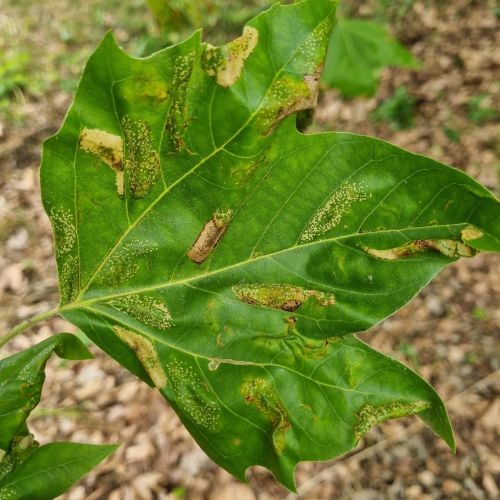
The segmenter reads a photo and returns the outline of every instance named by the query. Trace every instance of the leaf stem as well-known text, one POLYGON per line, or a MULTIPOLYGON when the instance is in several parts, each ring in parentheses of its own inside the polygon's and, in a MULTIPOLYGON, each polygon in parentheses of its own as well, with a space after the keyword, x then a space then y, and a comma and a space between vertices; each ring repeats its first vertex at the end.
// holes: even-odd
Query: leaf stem
POLYGON ((8 342, 18 335, 29 329, 39 323, 55 316, 60 313, 60 308, 56 306, 56 308, 46 311, 35 316, 30 319, 23 322, 18 325, 11 330, 4 336, 0 338, 0 349, 8 342))

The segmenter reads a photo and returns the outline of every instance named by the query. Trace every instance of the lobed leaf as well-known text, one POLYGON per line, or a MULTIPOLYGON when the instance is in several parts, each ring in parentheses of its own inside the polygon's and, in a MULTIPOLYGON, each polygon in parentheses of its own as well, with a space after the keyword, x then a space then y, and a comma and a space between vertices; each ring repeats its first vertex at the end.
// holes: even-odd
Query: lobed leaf
POLYGON ((462 172, 374 139, 340 132, 306 136, 296 130, 294 114, 316 105, 318 83, 335 18, 336 1, 307 0, 286 6, 275 6, 248 23, 240 38, 218 48, 203 43, 199 31, 184 42, 144 59, 134 59, 123 53, 108 34, 88 62, 73 105, 60 131, 45 143, 41 174, 43 200, 54 229, 63 315, 124 366, 163 393, 207 455, 242 480, 248 467, 259 464, 269 468, 280 482, 294 489, 293 470, 300 460, 326 460, 352 449, 368 429, 387 419, 417 414, 453 448, 454 440, 445 407, 433 388, 407 367, 371 349, 355 337, 404 305, 444 267, 479 250, 500 251, 500 204, 494 196, 462 172))

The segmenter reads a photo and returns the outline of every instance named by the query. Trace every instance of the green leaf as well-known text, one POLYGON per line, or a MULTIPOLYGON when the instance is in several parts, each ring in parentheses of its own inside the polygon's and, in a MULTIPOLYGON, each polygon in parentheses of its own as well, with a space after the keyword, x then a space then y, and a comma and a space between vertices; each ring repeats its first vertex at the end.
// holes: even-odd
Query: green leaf
POLYGON ((325 460, 349 451, 369 428, 385 420, 416 413, 453 448, 453 433, 442 401, 425 381, 401 364, 366 346, 353 335, 367 329, 405 305, 435 274, 461 256, 472 256, 476 250, 500 251, 500 205, 493 195, 464 173, 374 139, 343 133, 303 135, 295 128, 295 113, 315 106, 320 73, 334 22, 336 1, 308 0, 286 6, 275 6, 248 23, 241 38, 217 49, 202 43, 200 33, 147 59, 134 59, 122 52, 108 34, 87 64, 74 103, 60 132, 45 143, 41 175, 44 205, 53 223, 62 302, 61 313, 121 364, 161 391, 208 456, 242 480, 248 467, 258 463, 270 469, 281 482, 293 490, 295 465, 301 460, 325 460))
POLYGON ((46 444, 34 450, 30 456, 10 474, 0 481, 0 499, 33 500, 50 500, 63 493, 86 473, 116 450, 117 446, 111 445, 93 445, 64 442, 46 444))
POLYGON ((65 333, 50 338, 24 351, 0 361, 0 499, 51 499, 61 494, 88 471, 115 450, 116 446, 97 446, 74 443, 54 443, 40 447, 28 430, 26 420, 32 410, 39 402, 45 375, 45 365, 51 354, 55 351, 61 358, 73 360, 91 359, 92 355, 76 336, 65 333))
POLYGON ((418 68, 418 64, 409 51, 393 38, 383 26, 371 21, 356 19, 340 19, 333 32, 323 78, 327 84, 338 89, 346 96, 373 95, 378 87, 381 72, 385 67, 392 66, 412 68, 418 68))
POLYGON ((73 334, 59 334, 17 354, 4 359, 0 360, 0 449, 7 451, 10 447, 13 439, 22 437, 28 434, 25 422, 32 409, 38 404, 45 376, 45 366, 48 359, 54 350, 61 358, 76 360, 89 359, 93 357, 88 350, 73 334))
POLYGON ((413 126, 413 117, 416 100, 407 90, 405 86, 398 86, 394 92, 394 94, 381 103, 371 114, 371 116, 374 121, 385 121, 390 123, 393 129, 398 130, 410 128, 413 126))

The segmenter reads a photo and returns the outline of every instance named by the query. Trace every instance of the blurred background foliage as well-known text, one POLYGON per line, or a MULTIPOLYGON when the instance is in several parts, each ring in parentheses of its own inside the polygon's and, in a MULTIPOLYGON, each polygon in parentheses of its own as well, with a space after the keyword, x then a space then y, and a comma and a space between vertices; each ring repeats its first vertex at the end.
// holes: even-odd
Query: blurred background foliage
MULTIPOLYGON (((268 0, 91 0, 69 4, 66 0, 51 0, 47 2, 36 2, 13 0, 0 0, 0 116, 6 117, 10 123, 23 125, 22 105, 29 99, 37 99, 44 93, 56 89, 69 93, 74 92, 84 63, 105 32, 112 29, 120 42, 132 55, 142 57, 182 40, 195 29, 203 27, 205 39, 214 44, 220 44, 239 35, 243 24, 277 1, 268 0), (13 19, 6 14, 10 11, 15 11, 17 19, 13 19), (57 11, 57 23, 52 21, 57 11)), ((324 83, 340 89, 345 96, 372 95, 376 90, 380 72, 387 65, 415 67, 416 63, 408 51, 391 37, 385 27, 405 14, 414 0, 380 0, 365 2, 354 0, 344 0, 338 14, 342 20, 332 39, 332 44, 339 40, 343 41, 331 51, 324 83), (348 16, 356 16, 364 19, 352 22, 348 16), (343 69, 343 78, 335 70, 336 66, 343 69)))
MULTIPOLYGON (((183 40, 195 29, 203 28, 205 40, 213 44, 221 44, 241 34, 241 28, 249 19, 276 2, 276 0, 91 0, 71 3, 67 0, 48 0, 43 2, 11 0, 0 0, 0 133, 2 124, 24 127, 31 111, 27 104, 35 103, 47 95, 60 97, 61 102, 74 92, 84 64, 106 31, 112 30, 124 49, 135 56, 142 57, 183 40)), ((333 35, 323 78, 323 87, 337 88, 343 98, 376 95, 382 71, 389 66, 397 66, 418 71, 419 63, 405 47, 414 42, 411 26, 411 10, 417 0, 343 0, 339 9, 339 23, 333 35)), ((386 96, 367 117, 372 120, 386 123, 394 130, 411 128, 416 100, 404 86, 397 86, 392 96, 386 96)), ((489 94, 481 94, 470 98, 467 111, 470 122, 479 125, 499 119, 489 94)), ((451 141, 460 139, 451 125, 444 131, 451 141)), ((424 6, 446 4, 446 0, 422 0, 424 6)), ((487 0, 493 9, 498 9, 497 0, 487 0)), ((282 0, 283 4, 294 0, 282 0)))

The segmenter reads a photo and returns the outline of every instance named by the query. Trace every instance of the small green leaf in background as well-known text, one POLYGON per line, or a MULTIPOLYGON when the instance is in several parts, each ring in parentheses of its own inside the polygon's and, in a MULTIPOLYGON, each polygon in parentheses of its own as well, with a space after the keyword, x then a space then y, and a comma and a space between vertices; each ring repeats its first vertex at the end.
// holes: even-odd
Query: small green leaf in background
POLYGON ((89 471, 117 449, 116 445, 94 445, 65 442, 49 443, 35 449, 26 460, 0 481, 0 499, 11 500, 50 500, 60 495, 89 471))
MULTIPOLYGON (((296 129, 296 114, 315 108, 322 69, 335 21, 336 1, 306 0, 288 5, 277 5, 248 22, 239 38, 217 48, 202 41, 201 32, 144 60, 129 57, 108 34, 87 63, 73 104, 59 133, 45 142, 41 174, 43 202, 54 229, 61 296, 60 312, 114 359, 162 393, 208 456, 242 481, 249 466, 264 465, 288 488, 295 489, 294 470, 299 461, 329 459, 350 451, 370 428, 388 419, 417 414, 454 450, 453 434, 444 404, 431 386, 404 365, 367 346, 356 337, 406 304, 441 270, 461 257, 471 257, 479 250, 500 251, 500 202, 487 190, 462 172, 372 138, 347 133, 301 134, 296 129)), ((353 69, 343 61, 336 74, 348 74, 353 69)))
POLYGON ((500 112, 493 105, 491 96, 487 94, 481 94, 471 98, 468 102, 468 116, 470 120, 479 125, 496 120, 500 117, 500 112))
POLYGON ((0 499, 49 500, 61 494, 92 468, 115 450, 116 446, 89 445, 76 443, 53 443, 39 447, 27 428, 26 419, 39 402, 42 388, 45 378, 45 366, 50 355, 54 352, 62 358, 70 360, 80 360, 91 359, 92 355, 76 336, 69 334, 59 334, 17 354, 0 360, 0 499))
POLYGON ((340 90, 342 94, 349 97, 361 95, 371 96, 376 92, 382 70, 386 67, 391 66, 404 67, 413 69, 418 68, 418 64, 409 51, 390 35, 384 27, 372 21, 356 19, 344 19, 340 18, 331 39, 323 77, 325 83, 340 90))
POLYGON ((416 99, 409 93, 405 86, 400 86, 395 89, 393 95, 384 100, 371 114, 371 118, 375 121, 389 123, 394 130, 399 130, 411 128, 413 125, 414 115, 414 111, 416 103, 416 99))

